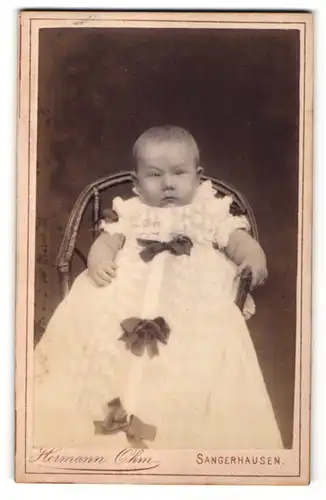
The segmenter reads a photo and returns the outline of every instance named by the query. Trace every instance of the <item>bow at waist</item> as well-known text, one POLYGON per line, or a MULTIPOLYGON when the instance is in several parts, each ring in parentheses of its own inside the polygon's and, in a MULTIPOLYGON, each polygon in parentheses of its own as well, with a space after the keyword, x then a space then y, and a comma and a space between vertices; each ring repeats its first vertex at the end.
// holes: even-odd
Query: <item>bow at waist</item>
POLYGON ((191 249, 193 246, 193 244, 189 237, 183 236, 174 236, 170 241, 166 242, 161 241, 157 240, 137 239, 138 244, 144 248, 140 253, 140 257, 146 262, 150 261, 158 254, 164 251, 168 251, 172 254, 178 256, 184 254, 190 256, 191 249))

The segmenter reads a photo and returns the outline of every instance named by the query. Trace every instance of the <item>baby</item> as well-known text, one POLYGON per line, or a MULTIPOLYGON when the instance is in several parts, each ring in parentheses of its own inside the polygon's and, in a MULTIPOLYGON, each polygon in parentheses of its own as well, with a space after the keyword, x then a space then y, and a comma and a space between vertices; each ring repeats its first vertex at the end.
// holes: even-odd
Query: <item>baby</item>
MULTIPOLYGON (((252 273, 252 288, 262 284, 267 276, 265 255, 259 244, 249 234, 250 227, 246 216, 232 214, 230 195, 218 199, 210 181, 201 182, 202 171, 197 144, 188 132, 176 126, 154 127, 142 134, 136 142, 133 151, 135 170, 133 175, 135 196, 125 200, 118 198, 113 199, 113 218, 101 222, 101 233, 89 252, 88 269, 77 277, 69 293, 58 307, 35 351, 34 404, 34 446, 81 446, 136 447, 230 449, 282 448, 281 438, 253 345, 242 313, 234 302, 241 270, 248 267, 252 273)), ((253 301, 249 295, 246 306, 247 310, 253 301)))
MULTIPOLYGON (((146 205, 159 207, 182 206, 190 204, 200 183, 200 178, 203 171, 199 161, 199 149, 194 139, 186 130, 172 126, 153 128, 142 134, 136 142, 133 149, 133 158, 135 165, 135 170, 133 177, 136 193, 146 205)), ((264 283, 267 277, 267 271, 265 254, 258 242, 242 229, 235 229, 230 236, 229 241, 224 250, 226 255, 239 266, 238 275, 245 268, 251 269, 252 277, 252 289, 264 283)), ((97 284, 101 286, 108 284, 116 275, 115 255, 123 244, 123 235, 112 235, 104 231, 94 243, 89 253, 88 260, 88 268, 90 275, 97 284)))

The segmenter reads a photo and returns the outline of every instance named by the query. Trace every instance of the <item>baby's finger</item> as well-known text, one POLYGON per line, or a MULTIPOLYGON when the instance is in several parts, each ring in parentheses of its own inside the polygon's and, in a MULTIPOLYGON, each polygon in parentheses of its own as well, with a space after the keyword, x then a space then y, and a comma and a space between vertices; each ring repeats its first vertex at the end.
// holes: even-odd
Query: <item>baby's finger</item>
POLYGON ((93 279, 97 286, 98 286, 102 287, 107 285, 107 282, 102 279, 98 274, 94 274, 93 277, 93 279))
POLYGON ((109 264, 111 265, 107 265, 103 267, 103 271, 108 275, 111 277, 115 277, 116 275, 116 270, 113 266, 113 265, 109 264))
POLYGON ((97 275, 99 278, 103 283, 103 285, 105 285, 111 282, 111 276, 104 271, 102 269, 97 272, 97 275))
POLYGON ((267 276, 262 276, 259 280, 257 284, 257 286, 260 286, 264 285, 267 280, 267 276))
POLYGON ((250 288, 252 292, 259 284, 259 277, 257 272, 254 272, 256 271, 252 269, 252 277, 251 284, 250 288))
POLYGON ((236 277, 239 277, 244 269, 246 268, 246 264, 244 263, 242 263, 242 264, 238 266, 236 274, 236 277))
POLYGON ((256 283, 260 286, 264 284, 266 282, 268 275, 267 269, 263 269, 259 272, 258 277, 258 283, 256 283))
POLYGON ((266 268, 263 273, 262 279, 264 284, 267 280, 268 278, 268 271, 266 268))
POLYGON ((252 285, 251 288, 252 290, 264 284, 267 278, 266 273, 264 272, 256 272, 253 277, 252 285))

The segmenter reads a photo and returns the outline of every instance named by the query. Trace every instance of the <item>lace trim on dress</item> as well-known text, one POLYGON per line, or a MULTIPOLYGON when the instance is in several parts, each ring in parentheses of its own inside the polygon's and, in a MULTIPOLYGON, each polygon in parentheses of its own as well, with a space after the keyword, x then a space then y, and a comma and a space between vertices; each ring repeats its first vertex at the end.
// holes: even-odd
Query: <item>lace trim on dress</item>
POLYGON ((231 196, 226 196, 222 198, 216 198, 216 192, 210 181, 205 181, 198 188, 193 200, 189 205, 168 207, 154 207, 144 204, 138 195, 125 201, 118 197, 113 199, 113 209, 118 215, 119 221, 110 223, 101 220, 100 229, 110 233, 120 233, 138 238, 159 239, 166 241, 177 235, 183 235, 198 243, 209 242, 216 243, 222 250, 228 243, 229 237, 234 230, 239 229, 250 230, 248 219, 243 215, 239 216, 230 215, 230 207, 233 201, 231 196))

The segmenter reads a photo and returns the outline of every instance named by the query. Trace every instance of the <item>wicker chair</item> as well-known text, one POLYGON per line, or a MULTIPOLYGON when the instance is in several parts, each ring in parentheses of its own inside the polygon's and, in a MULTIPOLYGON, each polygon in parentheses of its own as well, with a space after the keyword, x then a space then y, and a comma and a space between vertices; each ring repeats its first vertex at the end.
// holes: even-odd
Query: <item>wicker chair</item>
MULTIPOLYGON (((76 243, 79 232, 82 219, 88 206, 92 203, 93 235, 94 240, 98 234, 96 225, 101 216, 101 193, 122 184, 132 183, 131 172, 121 172, 100 179, 90 184, 82 191, 75 204, 70 215, 56 261, 56 267, 59 275, 59 279, 61 298, 65 297, 69 291, 71 284, 71 273, 72 261, 75 256, 79 257, 85 267, 87 266, 87 259, 83 253, 77 248, 76 243)), ((246 214, 251 226, 251 235, 258 241, 258 234, 256 222, 253 211, 248 203, 242 195, 236 190, 225 183, 204 175, 201 180, 210 180, 213 186, 217 191, 218 196, 232 195, 233 202, 240 212, 246 214)), ((251 279, 251 274, 245 270, 241 277, 236 300, 237 304, 242 311, 250 287, 251 279)))

